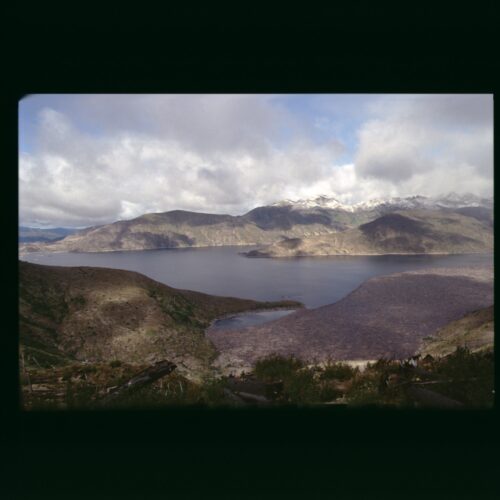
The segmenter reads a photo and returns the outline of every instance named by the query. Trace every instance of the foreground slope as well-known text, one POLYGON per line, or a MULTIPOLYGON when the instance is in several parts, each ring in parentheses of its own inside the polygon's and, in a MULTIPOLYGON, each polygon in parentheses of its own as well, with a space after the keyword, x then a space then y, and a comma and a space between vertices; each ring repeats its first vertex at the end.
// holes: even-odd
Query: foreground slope
POLYGON ((204 336, 203 331, 213 319, 222 315, 251 309, 298 304, 290 302, 269 303, 233 298, 212 296, 201 293, 171 288, 135 272, 101 268, 44 266, 19 262, 20 340, 27 363, 52 365, 75 361, 101 361, 118 360, 135 363, 150 363, 166 358, 178 363, 192 373, 201 373, 207 368, 215 354, 214 346, 204 336))
POLYGON ((287 257, 333 255, 417 254, 428 253, 482 253, 491 252, 493 248, 493 233, 491 223, 472 216, 445 211, 414 210, 410 211, 399 211, 384 215, 372 221, 339 233, 302 238, 286 239, 263 248, 249 252, 247 255, 251 257, 287 257))
POLYGON ((221 353, 218 363, 223 369, 249 366, 257 360, 272 353, 284 355, 294 355, 305 360, 372 360, 382 358, 402 359, 412 355, 419 350, 423 338, 433 334, 438 329, 466 314, 493 305, 493 268, 437 269, 402 273, 370 279, 339 302, 311 310, 302 310, 275 321, 238 331, 218 331, 212 327, 206 334, 221 353))

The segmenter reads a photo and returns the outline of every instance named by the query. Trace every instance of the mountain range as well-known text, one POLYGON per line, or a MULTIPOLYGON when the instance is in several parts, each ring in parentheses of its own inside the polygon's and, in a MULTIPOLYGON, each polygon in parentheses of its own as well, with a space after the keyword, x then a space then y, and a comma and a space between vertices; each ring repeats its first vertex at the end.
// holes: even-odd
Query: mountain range
POLYGON ((290 238, 247 253, 251 257, 286 257, 344 255, 418 254, 440 253, 483 253, 493 251, 493 235, 491 229, 483 222, 473 217, 462 215, 458 213, 438 211, 409 210, 391 212, 381 216, 372 221, 345 231, 306 238, 290 238))
MULTIPOLYGON (((284 200, 271 205, 258 207, 241 216, 201 213, 178 210, 160 213, 145 214, 137 218, 84 229, 53 242, 20 244, 21 253, 37 251, 78 252, 96 252, 235 245, 271 246, 269 251, 259 251, 262 256, 282 256, 280 248, 297 249, 297 255, 308 254, 306 249, 329 243, 338 249, 327 253, 417 253, 429 251, 459 253, 491 250, 493 219, 493 200, 470 195, 451 194, 441 198, 428 198, 421 196, 372 200, 352 205, 343 204, 334 198, 323 196, 307 200, 284 200), (426 244, 412 237, 413 229, 430 237, 426 244), (401 223, 405 226, 403 235, 396 234, 401 223), (397 248, 387 242, 389 232, 397 248), (377 231, 366 224, 376 221, 377 231), (445 232, 443 243, 439 231, 445 232), (398 214, 388 219, 387 214, 398 214)), ((322 254, 313 249, 310 254, 322 254)))
POLYGON ((19 226, 18 241, 21 243, 42 242, 46 242, 59 240, 78 231, 78 229, 57 227, 53 228, 45 228, 47 229, 29 227, 19 226))
POLYGON ((435 209, 446 208, 478 207, 493 208, 493 201, 491 198, 481 197, 469 193, 462 195, 453 192, 443 196, 436 197, 414 196, 404 197, 378 198, 353 204, 343 203, 335 198, 322 195, 315 198, 307 199, 292 200, 286 199, 273 204, 272 206, 290 206, 296 208, 324 208, 347 211, 348 212, 361 212, 369 210, 386 210, 433 208, 435 209))

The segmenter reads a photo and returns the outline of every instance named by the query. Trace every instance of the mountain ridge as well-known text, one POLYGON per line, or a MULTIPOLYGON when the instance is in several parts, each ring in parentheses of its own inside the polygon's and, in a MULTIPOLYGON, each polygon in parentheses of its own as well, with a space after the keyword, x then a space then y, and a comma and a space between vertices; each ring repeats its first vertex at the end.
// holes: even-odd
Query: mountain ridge
POLYGON ((297 238, 303 239, 320 237, 324 235, 337 234, 359 227, 382 216, 398 211, 418 210, 456 213, 486 222, 492 230, 493 224, 492 200, 471 196, 467 198, 448 195, 447 200, 436 202, 420 196, 387 200, 377 200, 357 205, 356 209, 347 209, 336 200, 323 197, 313 206, 299 205, 281 202, 272 205, 257 207, 242 215, 215 214, 174 210, 166 212, 144 214, 131 220, 123 220, 108 224, 86 228, 57 241, 43 243, 21 244, 21 253, 41 251, 58 252, 99 252, 234 245, 271 245, 284 241, 297 238))
POLYGON ((305 238, 286 239, 268 246, 247 252, 247 257, 288 257, 346 255, 418 254, 487 253, 493 251, 493 232, 490 226, 476 218, 446 211, 413 210, 391 212, 359 226, 342 232, 305 238))
POLYGON ((298 208, 314 208, 318 207, 342 210, 349 212, 355 212, 380 208, 387 208, 391 207, 395 209, 440 208, 485 207, 492 208, 493 204, 493 198, 481 197, 468 193, 461 195, 452 192, 446 195, 434 197, 429 197, 418 195, 403 197, 376 198, 361 202, 351 204, 339 201, 336 197, 332 196, 321 195, 315 198, 294 200, 288 199, 274 203, 270 206, 290 206, 298 208))

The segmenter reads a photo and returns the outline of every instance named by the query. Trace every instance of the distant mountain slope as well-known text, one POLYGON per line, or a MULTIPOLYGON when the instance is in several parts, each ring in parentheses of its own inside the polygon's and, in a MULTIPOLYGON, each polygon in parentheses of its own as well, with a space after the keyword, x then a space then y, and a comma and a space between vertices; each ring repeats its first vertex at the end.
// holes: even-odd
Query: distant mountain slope
POLYGON ((389 213, 414 211, 434 212, 466 215, 486 223, 491 229, 493 220, 492 203, 488 200, 475 197, 450 196, 439 200, 433 200, 420 196, 382 200, 372 200, 354 205, 343 204, 332 198, 320 197, 313 200, 286 201, 267 206, 258 207, 241 216, 201 213, 176 210, 170 212, 146 214, 134 219, 88 228, 71 235, 59 241, 44 243, 25 243, 20 246, 21 253, 34 251, 97 252, 169 248, 235 245, 269 245, 283 240, 307 238, 339 233, 356 228, 389 213))
POLYGON ((19 232, 18 241, 22 243, 42 242, 46 242, 59 240, 65 237, 78 231, 77 229, 69 228, 50 228, 46 229, 27 227, 19 226, 19 232))
POLYGON ((392 212, 360 226, 343 232, 300 239, 288 239, 248 253, 249 257, 288 257, 350 254, 349 255, 404 253, 471 253, 490 252, 493 248, 493 235, 491 225, 475 217, 471 217, 446 210, 413 210, 392 212))
POLYGON ((264 207, 252 211, 244 216, 236 216, 177 211, 144 215, 129 221, 120 221, 110 224, 86 229, 55 243, 28 245, 21 248, 22 251, 36 251, 95 252, 125 250, 137 250, 167 248, 235 245, 268 244, 286 237, 305 237, 317 234, 323 234, 343 229, 343 225, 332 221, 330 217, 307 213, 302 215, 291 210, 269 207, 264 207))
POLYGON ((483 207, 460 207, 462 208, 457 208, 452 211, 470 217, 472 217, 484 223, 489 227, 493 228, 493 210, 483 207))
POLYGON ((205 371, 215 354, 213 346, 204 336, 204 330, 214 318, 230 313, 274 306, 298 305, 294 302, 266 303, 249 300, 213 296, 191 291, 174 289, 134 272, 100 268, 82 267, 70 268, 66 267, 44 266, 19 262, 20 342, 28 356, 35 364, 55 364, 71 361, 107 361, 115 359, 130 362, 147 363, 166 358, 186 366, 190 373, 199 373, 205 371))
POLYGON ((369 279, 345 298, 333 304, 310 310, 301 310, 269 323, 236 331, 208 331, 208 335, 221 353, 218 362, 222 368, 249 366, 258 359, 274 353, 282 355, 294 355, 305 360, 351 360, 402 359, 412 355, 419 350, 423 338, 433 334, 438 329, 461 317, 465 314, 493 305, 493 268, 447 269, 443 268, 401 273, 369 279))

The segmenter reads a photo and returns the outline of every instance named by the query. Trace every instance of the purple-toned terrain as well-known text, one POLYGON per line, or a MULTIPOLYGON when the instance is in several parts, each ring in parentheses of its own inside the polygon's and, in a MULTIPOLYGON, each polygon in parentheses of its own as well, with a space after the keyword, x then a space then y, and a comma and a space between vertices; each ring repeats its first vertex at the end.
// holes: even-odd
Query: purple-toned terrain
POLYGON ((300 310, 283 318, 261 325, 240 330, 220 331, 212 327, 206 333, 221 354, 218 364, 222 367, 248 366, 258 359, 272 353, 288 355, 292 354, 306 360, 352 360, 407 357, 419 350, 423 337, 433 334, 437 329, 473 311, 493 304, 493 269, 484 267, 475 269, 437 269, 397 274, 370 279, 343 299, 333 304, 310 310, 300 310))

